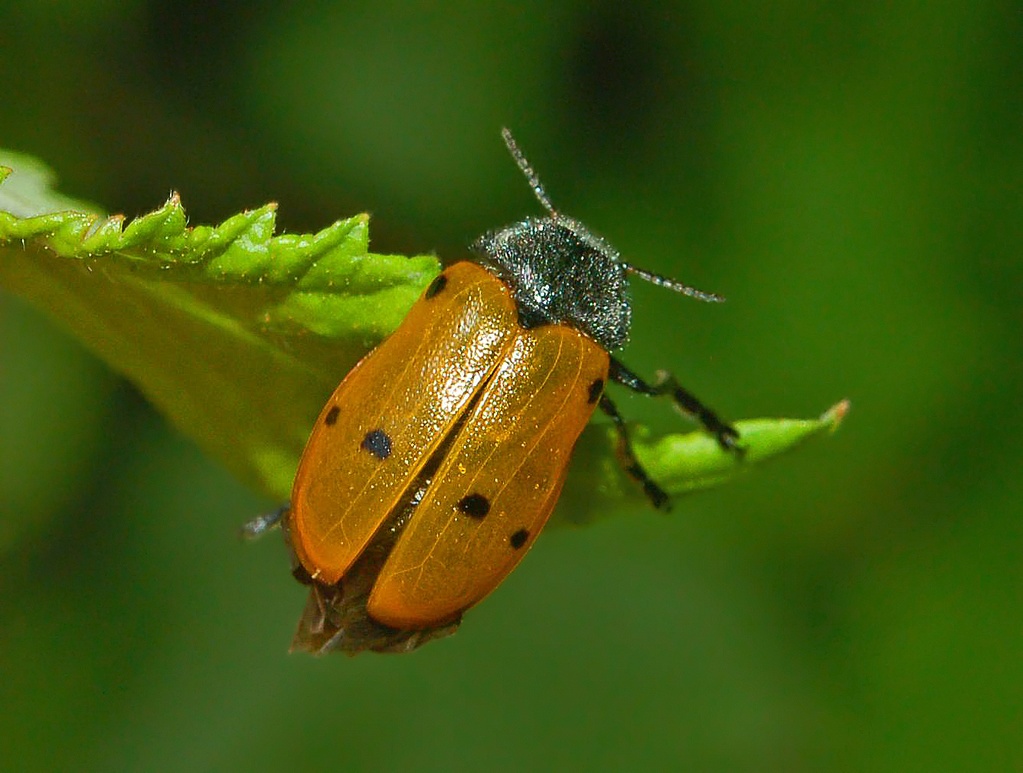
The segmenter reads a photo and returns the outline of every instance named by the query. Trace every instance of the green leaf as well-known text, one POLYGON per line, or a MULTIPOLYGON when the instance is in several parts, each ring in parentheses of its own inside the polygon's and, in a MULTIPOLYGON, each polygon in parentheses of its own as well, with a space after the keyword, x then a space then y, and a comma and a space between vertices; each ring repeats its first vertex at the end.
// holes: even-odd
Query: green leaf
POLYGON ((181 431, 247 481, 275 498, 286 499, 300 451, 322 404, 352 365, 399 323, 414 300, 439 269, 437 258, 369 254, 367 215, 337 221, 315 235, 275 235, 275 204, 237 215, 216 227, 187 227, 185 213, 176 194, 159 209, 124 226, 122 216, 103 217, 46 189, 49 172, 36 163, 0 154, 0 163, 17 169, 0 171, 0 287, 29 299, 61 321, 112 368, 128 377, 181 431))
MULTIPOLYGON (((180 430, 241 477, 276 499, 286 499, 304 441, 323 403, 352 366, 400 323, 411 304, 440 269, 436 257, 371 254, 368 250, 368 215, 342 219, 313 235, 275 234, 275 204, 233 216, 216 227, 190 226, 176 194, 160 208, 125 225, 123 216, 101 216, 93 207, 56 194, 50 188, 51 172, 34 160, 0 151, 0 237, 0 287, 29 299, 57 318, 108 364, 131 380, 180 430)), ((703 432, 654 438, 641 427, 634 430, 638 457, 672 495, 711 486, 836 424, 845 410, 842 403, 819 420, 760 420, 737 423, 746 451, 741 459, 724 452, 703 432)), ((566 495, 574 521, 588 520, 610 500, 641 497, 637 487, 625 479, 615 461, 613 429, 595 423, 583 435, 566 495)))

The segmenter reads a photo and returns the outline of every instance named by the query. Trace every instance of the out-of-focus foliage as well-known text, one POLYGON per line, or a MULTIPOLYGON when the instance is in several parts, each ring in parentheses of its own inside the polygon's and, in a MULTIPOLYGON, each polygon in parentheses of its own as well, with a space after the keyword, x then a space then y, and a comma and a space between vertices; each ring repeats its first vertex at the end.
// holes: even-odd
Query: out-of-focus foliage
MULTIPOLYGON (((883 5, 535 4, 496 9, 486 4, 425 5, 105 2, 9 5, 0 10, 1 143, 48 161, 69 191, 135 217, 181 190, 194 223, 214 223, 259 201, 279 201, 278 226, 288 233, 311 232, 342 212, 372 212, 375 250, 457 259, 474 235, 536 210, 495 132, 509 124, 539 170, 557 206, 593 226, 635 263, 726 295, 729 303, 712 307, 637 287, 634 338, 622 359, 643 375, 665 366, 725 416, 794 415, 848 395, 856 416, 835 438, 711 494, 685 498, 667 518, 640 507, 587 529, 550 532, 495 595, 469 613, 458 635, 403 658, 310 659, 283 654, 303 600, 280 544, 238 545, 234 526, 272 503, 256 500, 38 314, 6 296, 0 303, 0 502, 6 540, 0 574, 0 732, 8 766, 32 769, 553 768, 996 770, 1019 767, 1023 562, 1019 508, 1022 261, 1023 15, 1010 4, 883 5)), ((622 397, 622 411, 661 432, 682 426, 663 402, 622 397)))

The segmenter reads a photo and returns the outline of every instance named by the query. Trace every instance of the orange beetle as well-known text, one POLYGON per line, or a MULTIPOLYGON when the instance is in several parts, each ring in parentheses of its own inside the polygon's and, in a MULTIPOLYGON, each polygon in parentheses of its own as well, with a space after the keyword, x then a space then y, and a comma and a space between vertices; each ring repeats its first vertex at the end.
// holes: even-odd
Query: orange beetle
POLYGON ((670 394, 678 408, 698 419, 725 449, 736 450, 737 433, 668 376, 648 385, 609 354, 627 341, 631 316, 626 284, 628 274, 706 301, 720 298, 625 264, 610 245, 577 221, 557 212, 507 129, 503 139, 549 217, 529 219, 480 237, 472 247, 476 261, 453 264, 434 279, 397 330, 356 365, 331 396, 314 427, 298 469, 289 506, 249 523, 247 533, 254 536, 281 522, 292 551, 295 576, 312 589, 291 648, 313 652, 408 651, 457 629, 463 612, 489 594, 517 565, 545 524, 560 494, 573 448, 596 406, 609 415, 617 426, 619 454, 627 473, 639 482, 654 505, 666 509, 669 499, 635 459, 623 419, 604 391, 608 379, 648 395, 670 394))

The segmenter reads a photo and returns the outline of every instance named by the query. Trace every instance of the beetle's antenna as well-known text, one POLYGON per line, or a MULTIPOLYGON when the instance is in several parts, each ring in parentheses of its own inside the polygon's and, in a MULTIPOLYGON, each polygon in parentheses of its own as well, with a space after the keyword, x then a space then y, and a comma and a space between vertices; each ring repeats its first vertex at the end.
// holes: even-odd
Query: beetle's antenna
MULTIPOLYGON (((551 202, 536 172, 528 162, 509 129, 504 127, 501 133, 509 152, 526 178, 536 197, 542 205, 554 218, 558 218, 558 214, 551 202)), ((660 275, 627 264, 621 263, 622 268, 628 273, 633 274, 651 283, 705 302, 724 302, 725 298, 717 294, 703 291, 668 277, 660 275)))
POLYGON ((553 217, 557 217, 557 213, 545 191, 536 172, 531 166, 518 146, 509 129, 502 128, 502 136, 511 155, 525 176, 536 197, 543 206, 553 217))
POLYGON ((696 299, 707 302, 724 302, 725 298, 720 295, 704 291, 681 283, 674 279, 647 271, 628 264, 621 264, 626 272, 637 276, 655 285, 663 287, 696 299))

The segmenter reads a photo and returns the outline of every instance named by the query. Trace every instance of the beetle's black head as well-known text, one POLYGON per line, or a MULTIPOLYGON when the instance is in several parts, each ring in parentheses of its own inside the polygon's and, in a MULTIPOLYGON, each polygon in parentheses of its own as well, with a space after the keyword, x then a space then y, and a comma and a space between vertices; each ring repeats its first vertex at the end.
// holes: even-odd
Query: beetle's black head
POLYGON ((479 237, 470 248, 479 262, 493 272, 510 287, 518 308, 520 323, 525 327, 562 323, 572 326, 591 338, 609 352, 619 348, 627 342, 631 318, 626 271, 617 253, 606 241, 592 233, 581 222, 553 212, 549 218, 531 218, 479 237))

